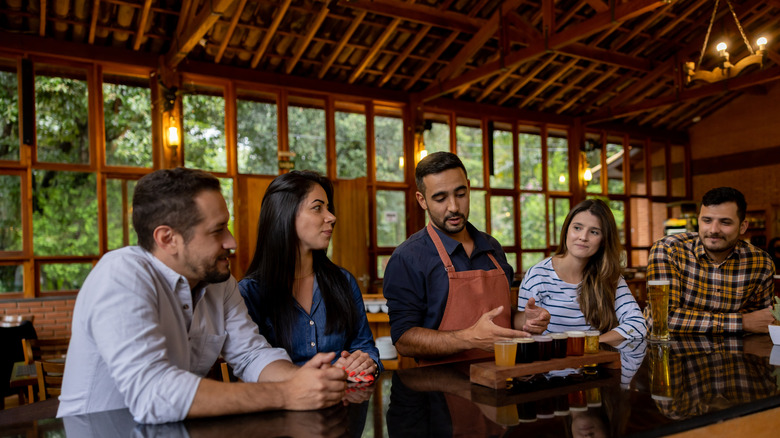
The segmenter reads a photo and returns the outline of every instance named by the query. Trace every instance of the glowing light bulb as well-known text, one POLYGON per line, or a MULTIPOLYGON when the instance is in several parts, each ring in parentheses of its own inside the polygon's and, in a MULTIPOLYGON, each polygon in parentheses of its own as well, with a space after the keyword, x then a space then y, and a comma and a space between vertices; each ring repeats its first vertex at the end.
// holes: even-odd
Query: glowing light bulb
POLYGON ((179 137, 178 128, 175 126, 170 126, 168 129, 168 144, 171 146, 178 146, 179 144, 179 137))
POLYGON ((727 48, 727 47, 726 43, 722 42, 718 44, 717 45, 716 47, 717 51, 722 52, 726 50, 727 48))
POLYGON ((427 155, 428 153, 426 149, 422 149, 419 154, 420 156, 420 160, 424 159, 427 155))
POLYGON ((759 50, 764 50, 767 43, 767 38, 763 37, 759 37, 757 41, 757 44, 759 48, 759 50))
POLYGON ((559 177, 559 183, 563 184, 564 183, 566 182, 566 178, 565 175, 561 174, 559 177))
POLYGON ((591 181, 592 179, 592 174, 590 168, 587 168, 584 173, 583 175, 583 179, 586 181, 591 181))
POLYGON ((399 168, 402 169, 404 168, 404 157, 402 156, 400 157, 399 158, 399 168))

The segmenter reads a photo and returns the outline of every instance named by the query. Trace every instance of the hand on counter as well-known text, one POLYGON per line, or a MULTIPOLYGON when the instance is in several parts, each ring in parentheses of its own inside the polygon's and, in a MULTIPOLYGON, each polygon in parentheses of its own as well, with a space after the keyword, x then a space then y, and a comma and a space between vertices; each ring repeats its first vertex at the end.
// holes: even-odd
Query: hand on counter
POLYGON ((330 364, 336 353, 318 353, 294 373, 291 379, 280 387, 283 388, 284 404, 285 409, 296 410, 303 410, 318 409, 336 404, 343 398, 346 388, 346 376, 343 370, 330 364))
POLYGON ((335 367, 343 369, 347 374, 347 379, 351 382, 373 382, 377 368, 376 364, 368 354, 359 350, 357 350, 350 354, 348 351, 342 351, 340 357, 334 364, 335 367))
POLYGON ((742 321, 743 331, 753 333, 768 333, 768 326, 775 321, 774 317, 771 313, 771 306, 760 310, 748 313, 742 314, 742 321))

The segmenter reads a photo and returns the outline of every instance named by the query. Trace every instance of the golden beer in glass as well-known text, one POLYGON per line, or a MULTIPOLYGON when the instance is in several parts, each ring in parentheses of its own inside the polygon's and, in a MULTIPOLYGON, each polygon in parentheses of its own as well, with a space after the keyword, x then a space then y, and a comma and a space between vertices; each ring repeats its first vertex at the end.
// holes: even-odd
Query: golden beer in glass
POLYGON ((647 304, 650 309, 651 327, 650 340, 669 340, 668 315, 668 308, 670 284, 669 280, 649 280, 647 283, 647 304))
POLYGON ((516 357, 517 344, 513 339, 508 341, 498 341, 494 343, 495 360, 496 366, 514 366, 516 357))

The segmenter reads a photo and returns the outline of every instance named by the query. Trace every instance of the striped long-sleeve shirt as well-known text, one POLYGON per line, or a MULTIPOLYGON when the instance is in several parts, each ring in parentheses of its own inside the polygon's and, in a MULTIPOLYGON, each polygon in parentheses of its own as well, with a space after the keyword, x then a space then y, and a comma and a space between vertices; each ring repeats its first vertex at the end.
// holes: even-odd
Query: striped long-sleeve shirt
MULTIPOLYGON (((579 304, 579 285, 565 282, 559 278, 553 267, 551 258, 547 258, 528 270, 524 277, 520 287, 518 299, 518 310, 524 311, 527 301, 533 296, 537 305, 545 309, 550 313, 551 317, 547 332, 562 332, 572 330, 592 330, 591 325, 586 321, 579 304)), ((624 280, 621 276, 616 292, 615 309, 619 325, 613 329, 626 339, 645 337, 647 330, 646 322, 638 305, 624 280)))

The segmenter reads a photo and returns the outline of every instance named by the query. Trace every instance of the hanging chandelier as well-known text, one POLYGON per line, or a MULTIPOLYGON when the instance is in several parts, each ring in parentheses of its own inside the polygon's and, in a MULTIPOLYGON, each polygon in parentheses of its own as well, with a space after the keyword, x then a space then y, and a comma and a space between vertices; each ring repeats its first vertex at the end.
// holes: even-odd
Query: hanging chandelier
POLYGON ((764 37, 758 38, 756 42, 758 49, 754 50, 747 37, 744 30, 741 25, 732 5, 730 0, 725 0, 737 26, 744 42, 750 54, 733 65, 730 61, 725 41, 717 44, 716 49, 718 53, 719 61, 718 66, 711 71, 699 70, 704 56, 720 1, 716 0, 702 48, 698 64, 691 61, 685 63, 686 85, 688 85, 695 81, 702 81, 710 83, 718 81, 739 75, 742 70, 751 65, 758 64, 762 69, 766 55, 766 47, 768 40, 764 37))

